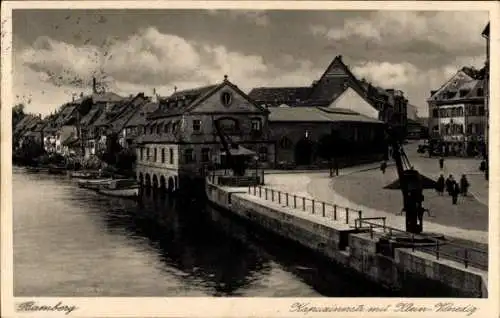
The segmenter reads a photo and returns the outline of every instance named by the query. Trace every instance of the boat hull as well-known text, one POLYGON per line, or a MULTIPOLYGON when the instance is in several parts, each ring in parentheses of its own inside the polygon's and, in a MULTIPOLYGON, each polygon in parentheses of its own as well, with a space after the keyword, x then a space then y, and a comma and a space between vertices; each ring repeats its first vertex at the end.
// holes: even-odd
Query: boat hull
POLYGON ((81 188, 89 189, 94 190, 98 190, 105 187, 109 185, 112 180, 113 179, 111 179, 87 180, 83 179, 78 180, 78 186, 81 188))
POLYGON ((137 187, 133 187, 135 188, 121 189, 110 189, 102 188, 98 189, 98 193, 102 194, 103 195, 122 198, 134 199, 138 198, 139 192, 139 188, 137 187))

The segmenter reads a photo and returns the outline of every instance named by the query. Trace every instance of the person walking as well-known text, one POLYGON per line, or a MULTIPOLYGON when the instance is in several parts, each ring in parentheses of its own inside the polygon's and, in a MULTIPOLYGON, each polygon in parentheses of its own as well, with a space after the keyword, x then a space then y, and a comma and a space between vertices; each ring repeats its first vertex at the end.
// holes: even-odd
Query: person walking
POLYGON ((383 174, 385 174, 386 168, 387 168, 387 164, 386 161, 383 161, 381 164, 380 168, 383 174))
POLYGON ((460 182, 460 190, 462 194, 464 197, 467 196, 469 185, 470 185, 465 175, 466 174, 462 175, 460 182))
POLYGON ((439 164, 440 170, 443 170, 444 166, 444 158, 441 156, 439 159, 439 164))
POLYGON ((445 185, 445 180, 443 174, 441 174, 436 183, 436 190, 440 196, 442 196, 444 191, 445 185))
POLYGON ((450 195, 452 195, 453 185, 454 180, 452 175, 450 174, 448 178, 446 180, 445 184, 447 193, 450 195))
POLYGON ((453 181, 451 194, 452 198, 452 204, 455 205, 457 204, 458 196, 460 192, 460 189, 458 183, 455 181, 453 181))

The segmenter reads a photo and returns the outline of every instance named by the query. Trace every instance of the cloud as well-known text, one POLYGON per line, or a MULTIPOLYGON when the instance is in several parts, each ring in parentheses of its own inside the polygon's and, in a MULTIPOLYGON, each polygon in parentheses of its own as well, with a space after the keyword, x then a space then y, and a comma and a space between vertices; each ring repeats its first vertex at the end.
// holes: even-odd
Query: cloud
POLYGON ((314 24, 309 27, 310 34, 333 41, 333 45, 341 49, 347 45, 352 53, 353 58, 362 58, 362 54, 369 55, 373 59, 377 55, 386 59, 390 58, 392 62, 399 62, 405 59, 410 60, 420 68, 446 63, 445 59, 451 56, 475 56, 484 52, 485 43, 480 34, 488 20, 488 12, 430 12, 381 11, 372 13, 367 17, 354 17, 346 19, 341 27, 314 24))
POLYGON ((37 99, 47 107, 54 108, 53 102, 61 104, 71 99, 71 94, 84 92, 89 94, 93 75, 109 90, 126 96, 141 91, 149 95, 153 87, 162 94, 167 95, 171 94, 174 86, 184 89, 220 82, 225 74, 236 84, 246 91, 258 86, 309 85, 313 79, 319 76, 321 70, 314 67, 311 61, 297 60, 289 53, 283 61, 285 64, 277 66, 265 61, 262 56, 233 51, 224 46, 196 42, 174 35, 161 33, 157 29, 149 27, 138 31, 124 40, 108 39, 103 46, 83 45, 79 46, 42 36, 16 54, 15 71, 17 78, 16 91, 26 92, 31 89, 37 91, 42 86, 46 92, 52 91, 58 98, 51 100, 38 94, 37 99))
POLYGON ((404 85, 415 79, 418 75, 419 71, 415 66, 407 62, 394 64, 386 62, 379 63, 377 62, 365 62, 353 67, 352 71, 360 78, 366 78, 376 82, 386 87, 396 87, 404 85))

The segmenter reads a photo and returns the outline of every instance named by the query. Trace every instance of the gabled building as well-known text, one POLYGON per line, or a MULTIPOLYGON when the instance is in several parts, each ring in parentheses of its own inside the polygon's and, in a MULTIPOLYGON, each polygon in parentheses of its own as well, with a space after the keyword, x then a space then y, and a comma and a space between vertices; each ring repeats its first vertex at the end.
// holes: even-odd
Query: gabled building
POLYGON ((125 127, 135 114, 143 108, 144 104, 149 103, 149 98, 144 95, 144 93, 139 93, 131 99, 127 99, 122 106, 120 111, 116 117, 110 119, 106 126, 107 127, 106 134, 108 137, 113 136, 122 148, 130 148, 133 144, 133 140, 136 136, 130 130, 125 127))
POLYGON ((484 70, 484 84, 485 98, 484 102, 485 106, 486 120, 485 131, 484 133, 486 144, 488 144, 489 126, 489 95, 490 97, 489 90, 489 76, 490 46, 490 23, 488 23, 482 33, 483 38, 485 38, 486 42, 486 58, 484 70))
POLYGON ((467 147, 476 147, 477 144, 484 141, 484 133, 487 120, 486 115, 484 101, 485 96, 484 87, 484 71, 467 67, 463 67, 438 89, 431 92, 431 96, 427 99, 429 110, 429 131, 432 137, 442 140, 446 145, 458 153, 463 154, 467 152, 467 147))
POLYGON ((137 176, 140 182, 145 184, 172 190, 182 187, 186 187, 192 177, 200 174, 206 166, 221 160, 223 149, 219 138, 214 127, 214 120, 219 120, 222 130, 234 142, 245 148, 252 150, 259 155, 259 159, 262 165, 274 162, 274 146, 268 137, 268 109, 258 105, 235 85, 228 80, 227 75, 222 83, 189 90, 178 91, 160 102, 160 108, 148 116, 148 121, 137 141, 137 176))
POLYGON ((275 107, 284 104, 293 107, 307 106, 336 107, 342 109, 349 109, 355 112, 374 119, 381 120, 394 126, 406 127, 406 106, 408 101, 400 90, 378 88, 363 80, 358 80, 342 60, 341 55, 335 57, 318 80, 314 81, 310 87, 262 87, 253 89, 248 95, 258 104, 270 107, 275 107))

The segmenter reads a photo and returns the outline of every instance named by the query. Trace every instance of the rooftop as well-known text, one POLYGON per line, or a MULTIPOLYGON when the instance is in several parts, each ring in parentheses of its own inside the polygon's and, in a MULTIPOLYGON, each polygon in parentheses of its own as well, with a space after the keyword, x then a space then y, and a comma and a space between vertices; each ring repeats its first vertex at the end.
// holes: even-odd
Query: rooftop
POLYGON ((337 108, 315 107, 273 107, 269 109, 270 113, 269 118, 269 122, 348 122, 383 123, 381 121, 365 116, 350 110, 337 108))

